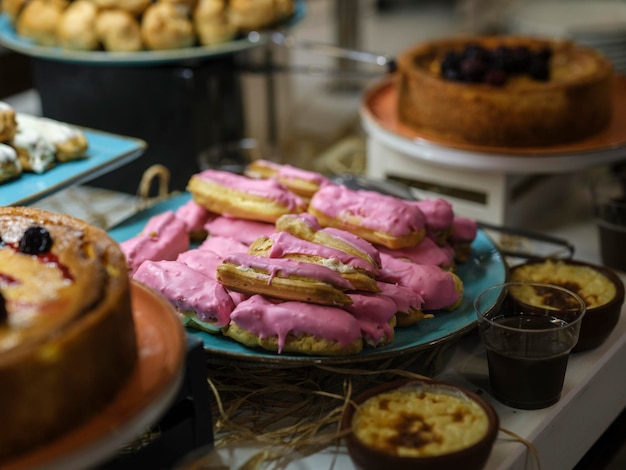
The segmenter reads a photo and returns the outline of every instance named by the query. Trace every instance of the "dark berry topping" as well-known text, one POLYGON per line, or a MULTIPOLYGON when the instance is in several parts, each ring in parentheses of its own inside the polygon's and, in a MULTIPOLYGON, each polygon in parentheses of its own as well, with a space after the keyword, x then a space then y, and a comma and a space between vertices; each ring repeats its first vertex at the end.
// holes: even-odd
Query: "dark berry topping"
POLYGON ((53 241, 49 233, 45 228, 37 226, 30 226, 24 233, 19 243, 19 251, 26 254, 41 254, 46 253, 50 250, 53 241))
POLYGON ((491 49, 473 43, 467 45, 460 52, 454 51, 447 52, 441 62, 441 75, 448 80, 472 83, 484 83, 494 86, 501 86, 505 84, 510 76, 516 74, 525 74, 538 81, 546 81, 550 79, 550 73, 549 62, 552 56, 552 50, 546 46, 533 52, 528 46, 519 46, 513 47, 501 46, 491 49))

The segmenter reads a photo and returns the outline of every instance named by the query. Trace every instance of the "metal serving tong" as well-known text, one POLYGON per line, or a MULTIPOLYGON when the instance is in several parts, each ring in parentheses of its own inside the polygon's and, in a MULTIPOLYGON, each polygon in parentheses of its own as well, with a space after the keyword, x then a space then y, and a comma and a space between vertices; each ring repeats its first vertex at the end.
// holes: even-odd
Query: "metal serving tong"
MULTIPOLYGON (((478 221, 478 227, 486 232, 498 246, 500 253, 506 257, 528 259, 543 257, 564 258, 568 259, 573 257, 575 250, 575 246, 565 239, 528 230, 504 226, 478 221)), ((408 200, 417 200, 409 186, 390 180, 381 180, 353 174, 341 174, 330 177, 335 183, 344 185, 352 189, 366 189, 408 200)))

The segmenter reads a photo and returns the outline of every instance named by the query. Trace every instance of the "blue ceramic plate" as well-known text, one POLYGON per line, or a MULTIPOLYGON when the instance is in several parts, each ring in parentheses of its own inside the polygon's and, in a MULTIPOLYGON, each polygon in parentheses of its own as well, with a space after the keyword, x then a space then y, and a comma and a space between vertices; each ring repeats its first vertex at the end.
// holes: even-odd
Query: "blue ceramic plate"
POLYGON ((23 173, 19 178, 0 185, 0 205, 7 206, 27 205, 39 200, 69 186, 81 183, 105 174, 139 157, 146 150, 146 143, 142 140, 88 129, 80 128, 87 139, 89 145, 86 158, 57 164, 54 168, 40 174, 30 173, 23 173))
MULTIPOLYGON (((480 230, 473 244, 472 256, 467 263, 459 265, 457 273, 463 281, 465 289, 463 302, 459 308, 453 312, 440 312, 435 314, 435 318, 422 321, 412 327, 396 329, 395 339, 390 345, 374 349, 370 348, 357 355, 341 357, 314 357, 274 353, 248 348, 226 337, 188 329, 188 333, 201 338, 207 351, 215 355, 217 359, 229 359, 251 363, 262 363, 280 366, 300 366, 318 364, 345 364, 392 358, 408 353, 428 348, 461 336, 470 331, 475 325, 475 317, 472 305, 473 299, 485 288, 504 281, 506 276, 506 269, 504 260, 494 243, 480 230)), ((184 193, 160 203, 147 210, 135 215, 108 232, 116 241, 123 241, 139 233, 149 218, 166 210, 174 210, 190 198, 189 193, 184 193)))
MULTIPOLYGON (((57 47, 42 46, 35 43, 30 39, 17 34, 7 15, 0 15, 0 44, 11 50, 36 58, 84 64, 115 65, 153 65, 201 59, 205 59, 238 52, 266 43, 267 38, 262 35, 255 42, 246 37, 210 46, 198 46, 169 50, 125 52, 89 51, 68 50, 57 47)), ((282 28, 292 27, 304 18, 306 9, 304 0, 297 0, 294 15, 279 26, 282 28)))

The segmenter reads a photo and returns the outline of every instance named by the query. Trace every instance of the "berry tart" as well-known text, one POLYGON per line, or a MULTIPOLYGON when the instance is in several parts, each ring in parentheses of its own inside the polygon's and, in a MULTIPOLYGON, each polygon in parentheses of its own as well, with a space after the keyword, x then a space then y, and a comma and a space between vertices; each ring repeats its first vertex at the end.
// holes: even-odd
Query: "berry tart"
POLYGON ((599 132, 609 124, 612 111, 611 97, 612 67, 610 62, 592 49, 580 46, 570 41, 511 36, 492 36, 446 39, 427 42, 405 52, 399 57, 397 78, 398 102, 398 117, 401 122, 422 133, 457 144, 468 144, 503 147, 548 146, 579 140, 599 132))
POLYGON ((72 217, 29 208, 0 207, 0 393, 0 414, 4 423, 0 429, 0 466, 8 460, 49 442, 98 413, 124 385, 134 369, 137 359, 136 339, 130 300, 130 288, 124 255, 116 243, 103 231, 72 217))

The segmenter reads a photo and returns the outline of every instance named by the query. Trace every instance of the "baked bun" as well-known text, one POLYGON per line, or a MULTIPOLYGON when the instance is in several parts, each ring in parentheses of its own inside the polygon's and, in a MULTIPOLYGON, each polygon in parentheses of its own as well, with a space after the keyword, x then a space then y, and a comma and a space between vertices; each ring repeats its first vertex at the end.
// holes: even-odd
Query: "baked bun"
POLYGON ((222 43, 233 39, 237 34, 237 28, 230 20, 226 0, 199 0, 193 12, 193 22, 200 44, 205 45, 212 45, 222 43))
POLYGON ((131 12, 118 8, 116 9, 109 9, 100 11, 96 19, 95 28, 99 40, 102 46, 106 51, 115 52, 132 52, 142 50, 143 46, 140 24, 138 20, 131 12))
POLYGON ((17 125, 16 114, 14 108, 6 102, 0 101, 0 142, 5 142, 11 140, 14 136, 17 130, 17 125))
POLYGON ((229 13, 230 17, 230 21, 239 31, 250 31, 263 28, 269 26, 278 20, 274 8, 274 0, 230 0, 230 8, 229 13))
POLYGON ((262 180, 250 178, 225 171, 215 170, 206 170, 191 176, 187 188, 192 194, 194 201, 208 210, 220 214, 227 214, 233 217, 273 223, 282 215, 295 212, 303 212, 306 208, 305 202, 289 190, 283 185, 272 179, 262 180))
POLYGON ((141 31, 143 42, 148 49, 155 50, 166 50, 190 47, 194 45, 196 40, 192 21, 191 22, 189 8, 185 5, 166 2, 158 2, 150 5, 144 12, 141 24, 141 31))
POLYGON ((293 301, 283 302, 273 302, 260 295, 254 295, 249 299, 240 303, 231 314, 231 323, 225 331, 227 336, 249 347, 258 347, 279 353, 294 353, 308 355, 339 356, 357 354, 362 351, 363 343, 359 323, 352 315, 338 308, 293 301))
POLYGON ((0 184, 14 179, 18 177, 22 174, 22 169, 16 150, 12 147, 6 144, 0 143, 0 184))
POLYGON ((393 249, 413 246, 420 242, 425 236, 425 217, 418 207, 400 199, 375 192, 366 190, 353 190, 341 185, 328 184, 320 188, 315 194, 309 203, 308 212, 315 216, 320 225, 333 227, 349 231, 370 242, 386 246, 393 249))
POLYGON ((241 253, 228 254, 217 268, 217 279, 227 288, 250 295, 259 294, 277 299, 298 301, 337 306, 348 305, 351 301, 344 291, 353 290, 353 286, 334 271, 324 266, 288 259, 269 258, 241 253))
POLYGON ((275 230, 274 225, 270 223, 227 216, 219 216, 209 221, 203 226, 211 237, 227 237, 238 241, 248 246, 255 241, 259 237, 271 235, 275 230))
POLYGON ((94 50, 98 49, 100 45, 95 25, 98 14, 98 7, 90 0, 74 0, 64 11, 56 28, 56 34, 58 45, 63 48, 73 50, 94 50))
POLYGON ((103 231, 75 218, 41 210, 19 207, 5 207, 0 210, 0 292, 6 312, 0 332, 0 375, 2 382, 0 389, 0 412, 3 422, 0 432, 0 462, 28 451, 55 438, 98 413, 115 395, 126 382, 134 369, 137 358, 136 338, 130 299, 130 286, 123 255, 117 244, 103 231))
POLYGON ((60 1, 50 0, 29 0, 24 6, 19 15, 15 24, 16 32, 20 35, 31 39, 37 44, 45 46, 55 46, 58 42, 56 34, 57 25, 60 23, 66 4, 60 1))

